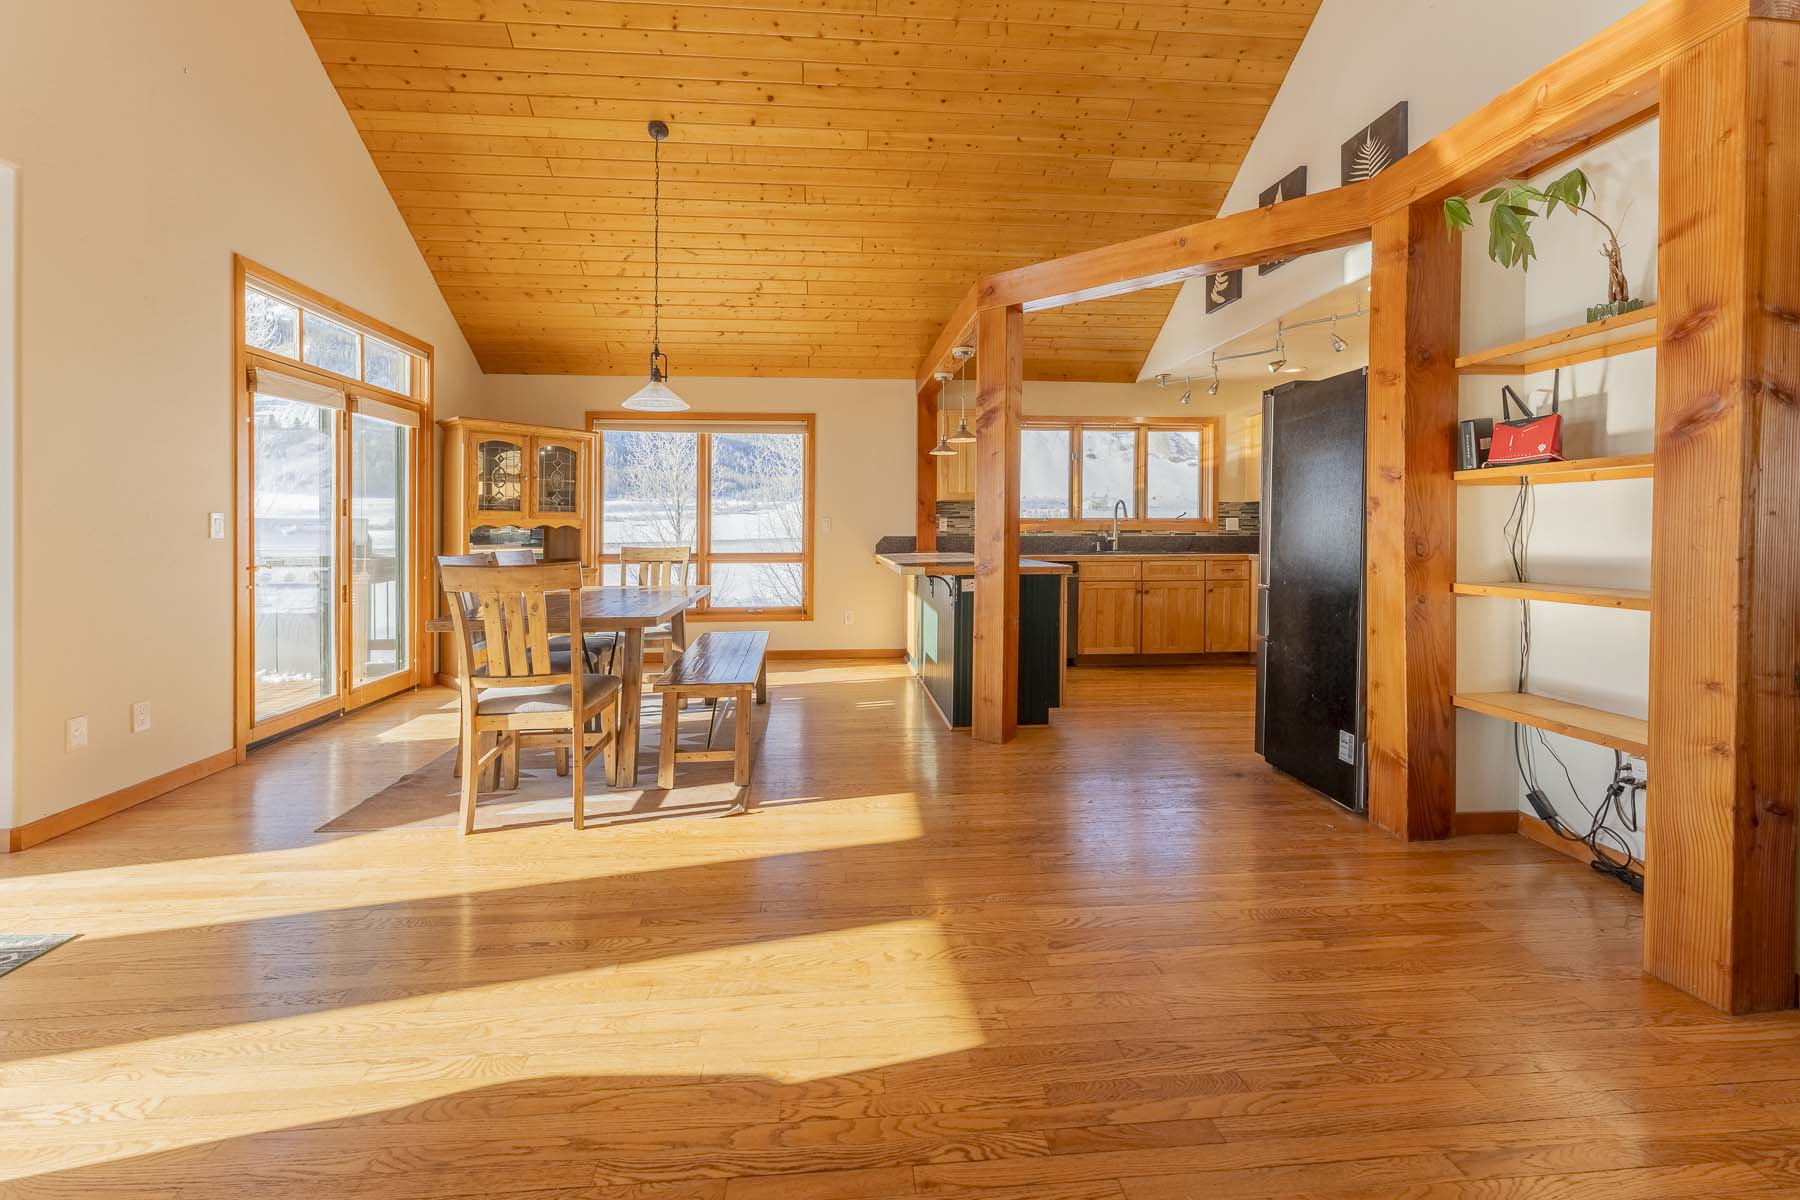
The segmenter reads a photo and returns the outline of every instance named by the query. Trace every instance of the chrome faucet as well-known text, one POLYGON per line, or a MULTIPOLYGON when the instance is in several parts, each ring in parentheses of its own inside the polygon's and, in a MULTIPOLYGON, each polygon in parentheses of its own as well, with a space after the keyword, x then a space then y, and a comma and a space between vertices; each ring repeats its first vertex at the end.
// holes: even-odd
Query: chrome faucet
POLYGON ((1115 501, 1111 521, 1111 527, 1109 536, 1110 548, 1113 552, 1118 552, 1120 535, 1119 524, 1120 519, 1126 515, 1126 502, 1121 499, 1115 501))

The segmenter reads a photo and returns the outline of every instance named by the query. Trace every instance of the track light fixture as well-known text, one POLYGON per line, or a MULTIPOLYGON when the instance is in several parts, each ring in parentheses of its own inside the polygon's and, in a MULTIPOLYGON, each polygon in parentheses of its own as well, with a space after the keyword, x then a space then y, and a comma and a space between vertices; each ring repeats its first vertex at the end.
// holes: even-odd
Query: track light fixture
POLYGON ((1218 396, 1220 389, 1221 383, 1217 360, 1216 351, 1213 355, 1211 364, 1212 378, 1207 390, 1208 396, 1218 396))
POLYGON ((1192 393, 1191 378, 1184 376, 1184 390, 1179 397, 1177 403, 1182 406, 1190 405, 1192 393))
POLYGON ((1332 350, 1336 353, 1342 353, 1348 349, 1348 343, 1338 335, 1335 328, 1337 317, 1333 315, 1329 339, 1332 350))

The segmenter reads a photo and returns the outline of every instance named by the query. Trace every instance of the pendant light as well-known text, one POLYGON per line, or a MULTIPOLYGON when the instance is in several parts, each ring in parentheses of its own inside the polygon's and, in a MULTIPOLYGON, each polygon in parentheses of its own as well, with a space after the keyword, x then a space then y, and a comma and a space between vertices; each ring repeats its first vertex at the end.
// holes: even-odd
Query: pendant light
POLYGON ((934 457, 952 457, 958 453, 943 435, 944 423, 944 411, 941 404, 943 390, 953 377, 950 372, 933 372, 933 378, 938 382, 940 399, 939 412, 940 440, 927 454, 934 457))
POLYGON ((958 389, 960 408, 960 417, 958 429, 947 439, 950 444, 969 444, 977 441, 976 435, 967 426, 966 383, 966 364, 975 354, 972 346, 955 346, 951 352, 953 359, 957 362, 961 376, 958 389))
POLYGON ((647 127, 654 146, 653 254, 653 344, 649 362, 649 381, 623 402, 623 408, 632 411, 664 412, 685 411, 690 406, 668 386, 669 367, 667 358, 660 349, 660 145, 669 135, 668 126, 660 120, 652 120, 647 127))

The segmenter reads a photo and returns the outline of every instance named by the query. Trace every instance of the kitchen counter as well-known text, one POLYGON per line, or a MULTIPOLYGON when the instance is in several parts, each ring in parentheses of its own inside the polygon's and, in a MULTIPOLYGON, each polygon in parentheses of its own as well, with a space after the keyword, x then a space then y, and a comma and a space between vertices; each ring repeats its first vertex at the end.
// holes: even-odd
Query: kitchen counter
MULTIPOLYGON (((968 553, 934 553, 903 552, 899 553, 879 553, 875 556, 878 562, 904 576, 973 576, 975 572, 975 555, 968 553)), ((1069 574, 1075 569, 1063 563, 1027 558, 1021 558, 1020 563, 1021 575, 1069 574)))

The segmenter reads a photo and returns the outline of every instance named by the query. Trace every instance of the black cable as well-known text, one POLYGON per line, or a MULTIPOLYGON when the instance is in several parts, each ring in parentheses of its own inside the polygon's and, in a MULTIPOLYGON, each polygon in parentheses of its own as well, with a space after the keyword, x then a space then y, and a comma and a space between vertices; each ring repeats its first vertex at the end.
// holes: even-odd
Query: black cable
MULTIPOLYGON (((1515 723, 1513 734, 1515 761, 1533 807, 1556 836, 1583 844, 1592 856, 1591 869, 1612 877, 1641 893, 1645 880, 1629 841, 1605 823, 1608 802, 1616 807, 1623 780, 1629 779, 1624 754, 1615 750, 1615 771, 1605 799, 1597 811, 1584 801, 1568 767, 1541 730, 1536 733, 1537 740, 1561 770, 1571 795, 1590 821, 1585 835, 1567 826, 1544 791, 1539 778, 1529 729, 1515 723), (1604 839, 1624 859, 1621 864, 1601 848, 1604 839)), ((1528 582, 1528 547, 1535 520, 1535 493, 1527 480, 1523 479, 1502 529, 1517 582, 1528 582)), ((1520 601, 1520 645, 1516 691, 1528 694, 1531 651, 1531 614, 1529 601, 1520 601)))

